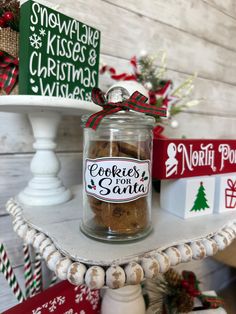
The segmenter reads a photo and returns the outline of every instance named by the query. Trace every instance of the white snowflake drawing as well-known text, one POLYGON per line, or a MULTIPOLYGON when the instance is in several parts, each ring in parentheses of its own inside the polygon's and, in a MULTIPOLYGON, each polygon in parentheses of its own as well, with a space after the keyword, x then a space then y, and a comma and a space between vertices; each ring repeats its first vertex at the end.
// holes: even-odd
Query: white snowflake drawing
POLYGON ((48 308, 48 303, 46 303, 42 305, 42 308, 48 308))
POLYGON ((39 49, 42 45, 42 42, 41 37, 34 33, 33 35, 29 37, 31 46, 35 48, 35 49, 39 49))
MULTIPOLYGON (((37 309, 32 310, 32 314, 42 314, 43 311, 44 313, 44 309, 48 309, 51 312, 53 312, 57 310, 57 306, 65 303, 65 296, 58 296, 48 302, 44 303, 41 307, 35 308, 37 309)), ((65 314, 76 314, 78 313, 69 312, 67 313, 67 312, 65 314)))
POLYGON ((49 310, 50 312, 54 312, 56 310, 57 306, 57 299, 55 298, 49 302, 50 305, 49 310))
POLYGON ((40 35, 44 37, 46 34, 46 33, 45 29, 41 28, 39 31, 40 35))
MULTIPOLYGON (((64 312, 64 314, 78 314, 76 311, 75 313, 73 309, 69 309, 68 311, 64 312)), ((81 314, 81 312, 79 313, 81 314)), ((82 312, 82 314, 83 314, 83 313, 82 312)), ((85 314, 85 313, 84 312, 84 314, 85 314)))
POLYGON ((43 310, 48 308, 48 302, 42 305, 42 306, 32 310, 32 314, 42 314, 42 312, 43 310))
POLYGON ((85 285, 81 285, 79 288, 79 286, 74 289, 75 291, 79 290, 77 289, 80 288, 80 293, 76 294, 75 297, 75 302, 78 303, 84 300, 84 296, 86 295, 86 287, 85 285))
POLYGON ((42 312, 41 313, 42 308, 40 307, 37 308, 32 310, 32 314, 41 314, 42 312))
MULTIPOLYGON (((84 285, 81 285, 80 288, 80 293, 76 294, 75 297, 75 302, 78 303, 84 300, 84 299, 88 301, 92 305, 92 309, 95 310, 97 309, 99 303, 100 295, 99 297, 99 292, 95 290, 96 291, 92 290, 84 285)), ((78 289, 78 287, 77 287, 73 290, 77 291, 78 289)))
POLYGON ((65 303, 65 296, 58 296, 57 299, 58 304, 61 305, 65 303))

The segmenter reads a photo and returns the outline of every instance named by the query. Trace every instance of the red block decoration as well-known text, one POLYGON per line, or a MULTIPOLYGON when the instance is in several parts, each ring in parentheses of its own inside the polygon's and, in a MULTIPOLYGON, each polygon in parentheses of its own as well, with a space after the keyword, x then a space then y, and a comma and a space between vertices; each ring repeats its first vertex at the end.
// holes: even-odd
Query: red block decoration
POLYGON ((236 140, 224 140, 190 139, 154 139, 153 150, 153 178, 158 179, 175 179, 179 178, 209 175, 225 173, 236 172, 236 140))
POLYGON ((228 184, 228 188, 225 189, 225 207, 230 209, 234 209, 236 206, 236 181, 233 182, 231 179, 228 179, 227 184, 228 184))
POLYGON ((230 173, 228 174, 215 176, 216 181, 215 198, 215 202, 214 211, 218 213, 230 211, 236 211, 236 173, 230 173))
POLYGON ((100 301, 99 290, 91 290, 84 285, 78 286, 71 285, 68 281, 63 281, 37 295, 18 305, 2 313, 3 314, 17 314, 21 313, 28 314, 50 314, 54 313, 59 314, 100 314, 100 301))

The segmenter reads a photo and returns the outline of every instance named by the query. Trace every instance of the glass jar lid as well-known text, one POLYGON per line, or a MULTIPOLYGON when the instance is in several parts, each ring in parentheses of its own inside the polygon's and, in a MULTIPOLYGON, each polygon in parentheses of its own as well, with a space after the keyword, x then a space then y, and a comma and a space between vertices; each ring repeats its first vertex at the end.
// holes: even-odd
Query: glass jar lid
MULTIPOLYGON (((153 128, 155 124, 155 118, 151 116, 132 110, 127 111, 123 110, 113 114, 104 116, 99 125, 99 128, 111 126, 112 127, 137 127, 153 128)), ((114 86, 108 90, 105 96, 108 102, 114 102, 112 103, 121 102, 131 97, 129 91, 125 88, 121 86, 114 86)), ((87 115, 82 116, 82 126, 84 127, 86 122, 90 115, 86 114, 87 115)))
MULTIPOLYGON (((98 128, 109 127, 107 126, 114 127, 134 127, 141 128, 139 127, 153 128, 155 124, 155 118, 151 116, 149 116, 143 113, 139 113, 131 110, 132 111, 121 111, 110 115, 104 116, 99 125, 98 128)), ((85 127, 86 122, 90 116, 90 114, 87 114, 82 116, 82 127, 85 127)))

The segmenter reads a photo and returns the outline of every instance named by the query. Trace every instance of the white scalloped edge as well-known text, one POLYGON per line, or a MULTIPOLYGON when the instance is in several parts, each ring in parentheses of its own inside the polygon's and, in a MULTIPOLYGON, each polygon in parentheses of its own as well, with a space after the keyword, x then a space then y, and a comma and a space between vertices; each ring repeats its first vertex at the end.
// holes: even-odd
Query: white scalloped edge
POLYGON ((49 268, 56 273, 59 279, 64 280, 66 279, 73 284, 78 285, 85 284, 92 289, 99 289, 105 286, 113 289, 120 288, 127 284, 132 285, 136 285, 142 282, 144 278, 154 278, 160 273, 164 273, 172 266, 193 260, 200 260, 206 257, 216 254, 218 250, 222 250, 228 246, 236 237, 236 222, 231 222, 215 233, 199 240, 189 241, 183 244, 171 246, 153 254, 146 254, 141 257, 139 261, 135 261, 122 265, 110 265, 109 267, 89 265, 75 261, 64 255, 57 249, 50 238, 42 232, 33 228, 26 222, 22 216, 22 207, 12 198, 6 203, 6 209, 13 217, 13 229, 25 242, 33 246, 41 255, 45 260, 49 268))

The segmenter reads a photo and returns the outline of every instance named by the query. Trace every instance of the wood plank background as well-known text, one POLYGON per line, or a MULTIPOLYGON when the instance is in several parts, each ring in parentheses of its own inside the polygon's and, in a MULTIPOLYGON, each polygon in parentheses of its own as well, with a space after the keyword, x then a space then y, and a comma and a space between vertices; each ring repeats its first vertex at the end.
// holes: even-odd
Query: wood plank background
MULTIPOLYGON (((100 29, 102 33, 101 56, 100 61, 115 67, 119 71, 130 71, 129 60, 134 54, 138 55, 142 49, 150 53, 154 53, 161 49, 166 50, 168 56, 167 69, 167 77, 173 79, 176 84, 184 80, 187 76, 197 72, 198 76, 195 82, 194 98, 204 98, 201 104, 186 111, 175 118, 179 121, 179 129, 166 128, 166 134, 171 137, 216 138, 235 138, 236 128, 236 113, 235 109, 236 83, 236 2, 232 0, 136 0, 50 0, 51 7, 56 7, 64 13, 100 29)), ((4 209, 4 205, 8 198, 18 193, 25 185, 30 176, 29 165, 33 151, 32 146, 33 140, 31 128, 27 116, 18 114, 0 113, 0 238, 6 245, 15 268, 22 281, 22 262, 21 242, 12 231, 10 220, 4 209)), ((67 186, 81 182, 82 134, 79 117, 65 116, 61 122, 58 134, 58 144, 57 151, 62 163, 61 177, 67 186)), ((203 262, 194 262, 182 267, 195 270, 202 280, 205 288, 218 288, 223 274, 226 282, 229 275, 229 269, 212 259, 208 259, 203 262)), ((1 274, 0 275, 0 312, 16 303, 1 274)), ((106 74, 100 77, 100 87, 105 90, 109 86, 114 83, 106 74)))

